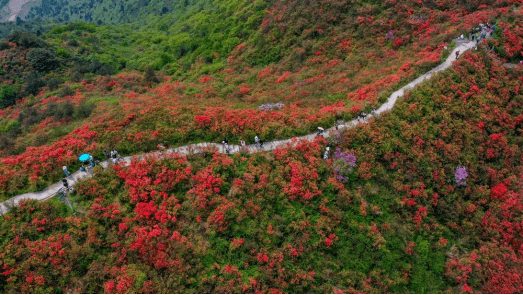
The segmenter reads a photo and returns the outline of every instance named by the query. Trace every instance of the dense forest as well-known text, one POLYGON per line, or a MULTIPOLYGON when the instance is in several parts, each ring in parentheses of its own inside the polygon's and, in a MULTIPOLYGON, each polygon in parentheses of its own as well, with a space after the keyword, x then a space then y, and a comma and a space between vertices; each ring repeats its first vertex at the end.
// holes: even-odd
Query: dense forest
POLYGON ((105 150, 116 149, 124 156, 157 150, 159 144, 174 147, 190 143, 253 140, 256 135, 266 141, 307 134, 379 107, 390 94, 441 63, 449 56, 459 35, 471 36, 480 25, 496 26, 493 35, 459 57, 450 68, 406 94, 390 112, 331 137, 299 142, 296 147, 250 154, 223 155, 212 149, 202 153, 132 161, 131 166, 94 167, 94 177, 79 182, 69 196, 75 213, 57 197, 44 202, 26 201, 0 217, 0 293, 343 293, 523 293, 523 237, 521 233, 523 202, 523 67, 517 63, 523 59, 523 1, 453 1, 449 0, 325 1, 259 0, 171 1, 168 7, 156 2, 101 2, 46 0, 46 10, 30 10, 39 19, 0 24, 0 62, 0 202, 26 192, 41 190, 63 177, 62 165, 75 172, 79 167, 78 156, 86 152, 101 160, 105 150), (322 157, 328 145, 331 151, 328 160, 322 157))
MULTIPOLYGON (((28 21, 36 19, 41 19, 51 23, 61 23, 82 21, 95 23, 99 25, 116 25, 133 22, 142 23, 150 21, 149 16, 161 16, 169 13, 171 17, 177 18, 183 16, 190 11, 201 11, 213 4, 212 0, 176 0, 170 1, 148 0, 40 0, 36 1, 32 1, 26 5, 18 15, 22 21, 28 21)), ((0 10, 4 7, 8 8, 9 0, 2 0, 0 3, 0 10)))

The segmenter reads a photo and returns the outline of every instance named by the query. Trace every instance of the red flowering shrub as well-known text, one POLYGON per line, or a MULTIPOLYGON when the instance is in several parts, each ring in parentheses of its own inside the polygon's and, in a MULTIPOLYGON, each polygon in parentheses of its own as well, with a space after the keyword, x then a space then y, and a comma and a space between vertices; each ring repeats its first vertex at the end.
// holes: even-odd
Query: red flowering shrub
POLYGON ((506 186, 502 183, 499 183, 491 189, 491 193, 490 195, 492 199, 498 199, 502 200, 506 199, 506 196, 505 196, 508 191, 506 186))

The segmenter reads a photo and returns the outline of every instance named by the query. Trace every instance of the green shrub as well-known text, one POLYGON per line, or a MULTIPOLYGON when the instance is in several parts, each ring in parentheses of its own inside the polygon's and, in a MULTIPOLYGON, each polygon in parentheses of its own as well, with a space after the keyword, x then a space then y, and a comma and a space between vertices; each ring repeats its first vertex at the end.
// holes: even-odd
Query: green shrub
POLYGON ((35 35, 29 32, 24 32, 20 38, 19 40, 19 44, 20 44, 25 48, 43 48, 47 47, 47 44, 43 40, 39 38, 35 35))
POLYGON ((59 94, 60 97, 71 96, 75 94, 75 91, 70 88, 69 86, 64 86, 66 87, 62 88, 59 94))
POLYGON ((52 101, 47 104, 47 108, 44 110, 43 115, 45 117, 47 117, 54 116, 57 110, 57 104, 54 102, 52 101))
POLYGON ((73 117, 76 119, 86 118, 90 116, 95 107, 95 105, 93 104, 82 104, 75 109, 73 117))
POLYGON ((145 74, 144 78, 145 80, 148 84, 159 83, 160 81, 158 77, 156 76, 155 72, 152 67, 150 67, 150 66, 146 68, 145 74))
POLYGON ((55 54, 41 48, 36 48, 30 50, 27 55, 27 58, 33 68, 40 72, 48 72, 55 69, 59 66, 59 62, 55 54))
POLYGON ((70 56, 71 54, 72 53, 67 50, 63 48, 57 48, 56 51, 56 55, 61 58, 66 58, 70 56))
POLYGON ((55 90, 59 87, 59 85, 63 83, 61 80, 54 78, 52 78, 47 81, 47 86, 48 86, 50 90, 54 91, 55 90))
POLYGON ((3 84, 0 89, 0 108, 5 108, 14 104, 15 104, 16 100, 18 97, 18 87, 13 85, 11 85, 3 84))
POLYGON ((73 47, 77 47, 79 44, 77 40, 73 39, 69 41, 68 41, 67 45, 73 47))
POLYGON ((7 119, 3 119, 1 120, 0 121, 0 132, 8 132, 14 128, 16 128, 17 125, 20 126, 20 124, 18 121, 7 119))
POLYGON ((73 104, 69 102, 65 102, 60 104, 59 104, 56 109, 54 116, 56 120, 66 119, 68 120, 73 118, 75 112, 73 104))
POLYGON ((51 30, 50 34, 55 35, 59 35, 68 30, 67 29, 67 28, 63 26, 59 27, 57 27, 52 30, 51 30))
POLYGON ((95 59, 89 63, 85 64, 81 61, 76 61, 76 68, 77 72, 84 74, 85 73, 93 73, 99 75, 103 75, 105 76, 114 74, 115 72, 114 68, 109 65, 103 64, 97 59, 95 59))
POLYGON ((75 72, 71 77, 71 81, 75 82, 79 82, 83 79, 83 75, 79 72, 75 72))
POLYGON ((46 42, 39 38, 37 36, 30 32, 25 31, 23 32, 19 31, 15 31, 8 36, 7 39, 9 42, 13 42, 21 45, 25 48, 43 48, 47 47, 47 46, 46 42))
POLYGON ((38 112, 36 108, 34 107, 29 107, 19 113, 18 120, 24 128, 28 128, 28 127, 37 123, 41 121, 45 118, 42 113, 38 112))
POLYGON ((107 65, 103 65, 103 66, 99 68, 96 72, 96 74, 104 76, 109 76, 114 74, 115 72, 115 71, 111 66, 107 65))
POLYGON ((7 42, 0 42, 0 50, 4 50, 9 49, 9 46, 7 42))
POLYGON ((40 87, 41 87, 45 86, 45 82, 41 79, 41 75, 37 72, 33 71, 27 75, 26 79, 27 83, 24 91, 25 95, 33 94, 33 95, 37 93, 40 87))

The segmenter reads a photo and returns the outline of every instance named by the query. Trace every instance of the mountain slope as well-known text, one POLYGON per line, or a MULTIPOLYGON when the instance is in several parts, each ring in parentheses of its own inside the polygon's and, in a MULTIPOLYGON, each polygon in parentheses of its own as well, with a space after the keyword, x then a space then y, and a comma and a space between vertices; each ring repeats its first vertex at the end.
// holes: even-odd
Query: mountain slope
POLYGON ((393 92, 445 59, 456 44, 451 41, 461 34, 467 35, 480 23, 496 23, 494 36, 477 49, 462 54, 452 67, 400 99, 394 109, 377 120, 331 137, 291 148, 253 154, 220 155, 212 150, 201 154, 133 162, 129 167, 94 168, 94 177, 77 184, 69 195, 75 214, 58 197, 42 203, 26 202, 0 218, 0 293, 262 293, 471 293, 520 293, 523 267, 521 226, 523 158, 522 67, 505 68, 496 60, 521 58, 521 1, 308 1, 217 1, 182 14, 148 15, 146 21, 117 26, 78 22, 59 25, 38 37, 16 32, 0 43, 1 99, 13 103, 0 111, 0 199, 30 191, 37 191, 63 178, 62 165, 75 172, 79 167, 78 155, 87 152, 103 160, 103 151, 117 149, 123 156, 156 150, 159 143, 171 147, 200 142, 253 142, 255 135, 266 141, 302 135, 373 109, 393 92), (330 142, 329 160, 322 158, 330 142))
POLYGON ((201 0, 166 1, 152 0, 141 1, 135 0, 35 0, 37 1, 27 0, 22 1, 16 0, 2 0, 0 8, 12 6, 7 15, 0 20, 3 21, 14 21, 16 15, 23 20, 31 20, 39 17, 44 20, 61 23, 70 21, 74 22, 79 21, 91 22, 99 24, 119 24, 139 21, 143 22, 147 16, 153 14, 162 15, 168 13, 182 14, 188 9, 193 9, 197 7, 201 8, 211 1, 201 0))

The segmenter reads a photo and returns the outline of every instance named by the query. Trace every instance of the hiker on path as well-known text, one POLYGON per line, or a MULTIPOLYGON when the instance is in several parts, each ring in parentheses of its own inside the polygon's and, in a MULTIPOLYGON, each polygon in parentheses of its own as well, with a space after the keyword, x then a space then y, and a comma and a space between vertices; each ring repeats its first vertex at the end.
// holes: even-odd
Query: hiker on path
POLYGON ((224 149, 227 154, 229 154, 229 147, 227 142, 224 142, 224 149))
POLYGON ((69 170, 68 172, 67 166, 63 166, 62 170, 63 170, 67 178, 68 177, 70 176, 69 170))
POLYGON ((260 141, 259 137, 256 135, 254 139, 256 144, 258 144, 260 141))
POLYGON ((67 189, 69 189, 69 185, 68 184, 67 179, 63 178, 62 181, 63 182, 63 186, 67 189))
POLYGON ((460 51, 456 51, 456 59, 457 59, 460 53, 460 51))
POLYGON ((115 159, 118 158, 118 154, 117 150, 113 149, 111 152, 111 158, 115 159))
POLYGON ((260 149, 263 149, 263 142, 264 141, 260 140, 259 139, 260 149))
POLYGON ((246 145, 245 141, 241 140, 240 141, 241 149, 246 149, 246 145))
POLYGON ((90 157, 89 161, 92 168, 93 166, 94 168, 95 164, 93 156, 90 156, 90 157))
POLYGON ((328 158, 328 151, 326 151, 323 156, 323 159, 327 160, 328 158))
POLYGON ((159 149, 159 154, 162 155, 166 154, 165 153, 166 148, 165 147, 164 145, 160 143, 160 144, 157 145, 158 151, 159 149))

